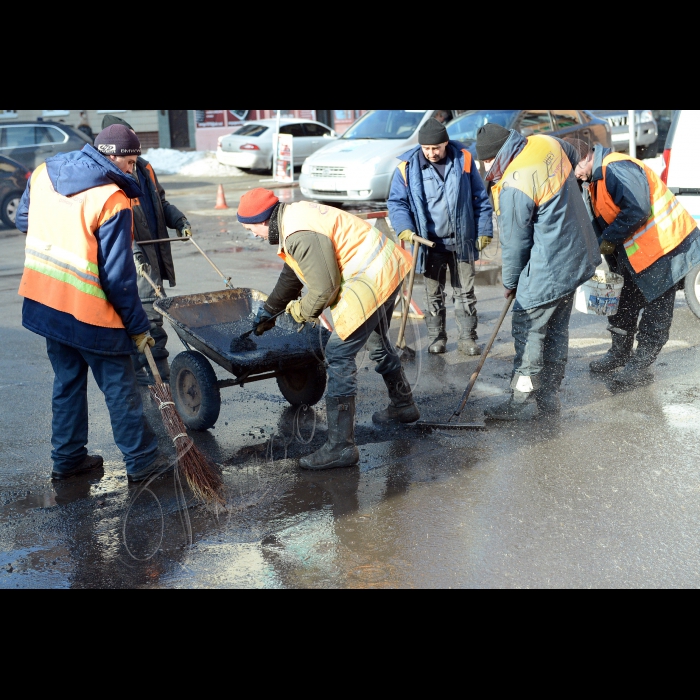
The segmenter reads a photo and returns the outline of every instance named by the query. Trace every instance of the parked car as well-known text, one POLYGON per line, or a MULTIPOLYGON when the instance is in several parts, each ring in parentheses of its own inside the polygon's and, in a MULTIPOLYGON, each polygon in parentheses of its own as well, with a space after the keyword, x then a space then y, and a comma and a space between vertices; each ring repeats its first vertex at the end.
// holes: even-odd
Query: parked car
POLYGON ((15 228, 16 215, 20 200, 26 188, 27 181, 31 175, 31 171, 25 168, 22 164, 0 155, 0 218, 5 226, 15 228))
POLYGON ((41 122, 14 122, 0 124, 0 155, 10 158, 20 163, 30 170, 34 170, 48 158, 60 153, 80 150, 87 144, 92 142, 86 134, 62 123, 45 121, 41 122))
POLYGON ((478 128, 489 122, 499 124, 505 128, 515 130, 525 136, 539 135, 543 134, 560 138, 571 137, 579 138, 591 144, 600 144, 611 148, 611 134, 607 123, 584 110, 469 110, 446 125, 451 139, 462 142, 476 158, 476 139, 478 128))
MULTIPOLYGON (((273 170, 273 138, 277 128, 277 119, 269 119, 247 123, 228 136, 220 137, 217 150, 217 158, 220 163, 246 170, 273 170)), ((280 133, 294 136, 293 155, 295 166, 300 166, 315 152, 338 137, 337 133, 324 124, 311 120, 286 118, 280 121, 280 133)))
MULTIPOLYGON (((636 132, 636 154, 638 159, 655 158, 658 154, 658 129, 652 110, 635 110, 636 132)), ((612 139, 614 150, 620 152, 629 152, 629 110, 591 110, 592 113, 608 122, 612 130, 612 139)))
MULTIPOLYGON (((308 159, 302 170, 300 185, 303 196, 321 201, 336 202, 377 200, 384 201, 388 198, 393 175, 400 156, 418 143, 418 132, 423 123, 443 110, 373 110, 364 115, 336 142, 325 147, 308 159)), ((594 143, 610 144, 610 133, 607 123, 582 110, 546 110, 532 111, 510 110, 448 110, 451 117, 446 124, 450 138, 463 142, 475 157, 475 139, 478 128, 488 121, 495 121, 509 128, 516 128, 525 134, 546 133, 558 136, 575 135, 594 143)))
MULTIPOLYGON (((700 140, 697 135, 700 129, 700 110, 676 110, 673 117, 663 153, 664 166, 661 178, 696 222, 700 223, 700 171, 697 164, 700 160, 700 140)), ((700 266, 696 266, 686 277, 682 286, 689 306, 696 316, 700 317, 700 266)))

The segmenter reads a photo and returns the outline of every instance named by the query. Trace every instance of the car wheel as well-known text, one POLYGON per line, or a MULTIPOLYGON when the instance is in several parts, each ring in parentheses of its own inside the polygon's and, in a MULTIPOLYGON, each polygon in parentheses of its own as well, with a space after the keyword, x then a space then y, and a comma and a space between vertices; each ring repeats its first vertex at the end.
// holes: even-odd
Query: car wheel
POLYGON ((17 211, 22 197, 22 193, 15 192, 7 196, 3 201, 0 210, 0 217, 5 225, 10 228, 15 228, 17 211))
POLYGON ((695 315, 700 318, 700 265, 694 268, 685 278, 684 285, 684 292, 688 305, 695 315))

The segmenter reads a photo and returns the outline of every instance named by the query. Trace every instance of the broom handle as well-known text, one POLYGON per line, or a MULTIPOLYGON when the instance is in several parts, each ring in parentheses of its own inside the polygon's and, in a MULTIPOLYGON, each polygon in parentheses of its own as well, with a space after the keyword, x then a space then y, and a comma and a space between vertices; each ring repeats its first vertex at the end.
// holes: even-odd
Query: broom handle
POLYGON ((404 306, 403 309, 402 321, 396 346, 401 349, 406 329, 414 285, 418 258, 419 245, 424 245, 430 248, 434 248, 436 244, 426 239, 420 237, 414 234, 412 241, 415 247, 411 271, 410 273, 408 291, 408 298, 402 297, 404 306))
POLYGON ((158 370, 150 348, 147 344, 144 351, 146 357, 152 373, 158 385, 162 385, 163 383, 162 378, 158 370))
POLYGON ((463 396, 461 404, 459 408, 453 415, 447 423, 451 423, 452 418, 461 416, 468 399, 482 369, 504 321, 515 299, 514 293, 507 298, 506 303, 497 322, 496 327, 482 355, 476 370, 472 376, 463 396))

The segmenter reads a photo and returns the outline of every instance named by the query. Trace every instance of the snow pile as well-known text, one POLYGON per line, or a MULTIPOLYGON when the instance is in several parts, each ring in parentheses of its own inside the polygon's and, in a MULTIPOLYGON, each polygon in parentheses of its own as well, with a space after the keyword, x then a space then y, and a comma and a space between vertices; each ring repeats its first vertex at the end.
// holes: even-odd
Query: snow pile
POLYGON ((143 156, 152 166, 158 175, 180 175, 194 177, 234 177, 241 176, 245 173, 236 168, 219 163, 214 152, 208 151, 201 151, 185 152, 172 149, 158 148, 151 148, 143 156))

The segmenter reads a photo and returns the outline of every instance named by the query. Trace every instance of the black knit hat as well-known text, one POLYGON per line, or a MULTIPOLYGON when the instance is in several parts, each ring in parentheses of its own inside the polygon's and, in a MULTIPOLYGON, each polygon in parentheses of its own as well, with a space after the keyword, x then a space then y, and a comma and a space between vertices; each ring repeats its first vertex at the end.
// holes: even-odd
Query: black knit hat
POLYGON ((109 114, 104 117, 102 124, 102 128, 103 130, 115 124, 120 124, 133 131, 133 127, 129 123, 122 119, 114 115, 109 114))
POLYGON ((492 159, 496 157, 503 146, 510 136, 511 132, 498 124, 492 123, 488 123, 478 129, 477 133, 476 146, 477 159, 482 161, 492 159))
POLYGON ((140 142, 138 138, 131 130, 124 126, 119 124, 115 124, 103 130, 96 138, 94 142, 94 147, 102 154, 106 156, 114 155, 115 156, 140 156, 142 152, 140 142))
POLYGON ((419 132, 419 145, 424 146, 437 145, 445 143, 449 141, 449 135, 444 125, 435 118, 431 118, 422 126, 419 132))

